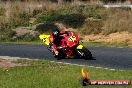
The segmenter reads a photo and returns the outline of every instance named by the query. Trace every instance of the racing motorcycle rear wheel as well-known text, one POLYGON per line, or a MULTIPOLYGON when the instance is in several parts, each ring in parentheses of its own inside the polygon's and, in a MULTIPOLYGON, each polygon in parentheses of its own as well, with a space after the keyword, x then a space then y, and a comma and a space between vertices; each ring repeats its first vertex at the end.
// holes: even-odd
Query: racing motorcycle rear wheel
POLYGON ((84 58, 85 60, 92 59, 92 54, 87 48, 83 47, 82 49, 78 49, 77 51, 80 57, 84 58))

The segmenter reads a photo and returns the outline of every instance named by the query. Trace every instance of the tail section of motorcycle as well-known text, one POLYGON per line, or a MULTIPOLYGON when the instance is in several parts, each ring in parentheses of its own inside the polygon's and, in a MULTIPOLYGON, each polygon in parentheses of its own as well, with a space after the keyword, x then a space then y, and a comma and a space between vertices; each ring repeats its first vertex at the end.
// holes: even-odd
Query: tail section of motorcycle
POLYGON ((92 59, 92 54, 87 48, 80 44, 76 47, 76 50, 80 58, 84 58, 85 60, 92 59))

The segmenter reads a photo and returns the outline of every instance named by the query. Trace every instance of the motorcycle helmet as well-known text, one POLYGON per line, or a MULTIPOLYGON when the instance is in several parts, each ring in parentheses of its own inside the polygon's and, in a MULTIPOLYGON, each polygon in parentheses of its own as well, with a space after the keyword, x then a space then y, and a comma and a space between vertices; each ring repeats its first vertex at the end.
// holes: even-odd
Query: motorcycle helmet
POLYGON ((56 31, 55 29, 52 33, 53 37, 57 38, 59 36, 60 32, 60 31, 56 29, 56 31))

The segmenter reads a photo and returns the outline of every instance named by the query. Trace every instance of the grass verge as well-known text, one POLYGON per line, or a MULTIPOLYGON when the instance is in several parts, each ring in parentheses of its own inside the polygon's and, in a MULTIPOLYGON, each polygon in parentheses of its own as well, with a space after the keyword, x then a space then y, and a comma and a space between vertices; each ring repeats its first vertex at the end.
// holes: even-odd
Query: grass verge
POLYGON ((125 47, 130 48, 132 47, 128 46, 128 44, 124 43, 112 43, 100 42, 84 42, 83 45, 90 46, 95 46, 108 47, 122 47, 127 48, 125 47))
MULTIPOLYGON (((110 47, 122 47, 127 48, 125 47, 130 48, 132 47, 127 45, 129 44, 125 43, 112 43, 98 42, 82 42, 84 43, 80 43, 86 46, 97 46, 110 47)), ((39 41, 29 42, 25 42, 21 41, 19 42, 1 42, 0 44, 35 44, 33 45, 38 44, 42 44, 44 43, 39 41)))
MULTIPOLYGON (((26 63, 30 64, 30 65, 18 67, 14 67, 5 69, 6 68, 0 68, 0 88, 84 88, 79 84, 79 80, 81 76, 81 72, 80 72, 82 67, 81 66, 69 65, 56 63, 43 60, 31 61, 24 60, 20 60, 15 63, 26 63)), ((112 71, 99 68, 89 67, 85 66, 84 69, 89 72, 89 75, 90 79, 94 80, 101 79, 125 79, 132 80, 132 70, 121 71, 119 70, 112 71)), ((130 86, 87 86, 90 88, 131 88, 132 86, 132 85, 128 85, 130 86)))
POLYGON ((0 44, 42 44, 44 43, 39 41, 27 42, 23 41, 20 41, 16 42, 1 42, 0 44))

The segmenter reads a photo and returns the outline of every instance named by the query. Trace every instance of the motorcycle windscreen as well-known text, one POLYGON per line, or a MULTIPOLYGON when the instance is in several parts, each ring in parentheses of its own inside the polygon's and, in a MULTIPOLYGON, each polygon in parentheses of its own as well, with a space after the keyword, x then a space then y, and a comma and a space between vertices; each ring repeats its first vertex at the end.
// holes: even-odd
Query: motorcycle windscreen
POLYGON ((66 38, 67 45, 68 47, 72 47, 78 44, 78 36, 75 34, 74 34, 71 36, 66 38))

